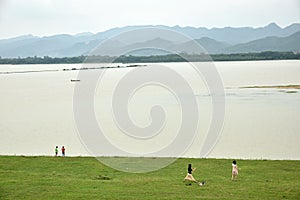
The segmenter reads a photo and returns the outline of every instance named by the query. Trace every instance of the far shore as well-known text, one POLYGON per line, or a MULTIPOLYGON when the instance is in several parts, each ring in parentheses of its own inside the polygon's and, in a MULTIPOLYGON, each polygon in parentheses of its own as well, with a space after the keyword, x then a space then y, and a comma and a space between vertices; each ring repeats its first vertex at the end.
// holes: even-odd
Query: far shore
POLYGON ((151 63, 174 62, 202 62, 225 61, 256 61, 279 60, 300 60, 300 54, 293 52, 286 52, 266 51, 264 52, 241 53, 219 54, 191 54, 181 53, 177 54, 155 55, 145 55, 141 56, 133 55, 108 56, 102 55, 84 55, 72 57, 51 57, 47 56, 39 57, 33 56, 35 57, 4 58, 0 56, 0 64, 11 64, 15 65, 22 64, 69 64, 92 63, 151 63))

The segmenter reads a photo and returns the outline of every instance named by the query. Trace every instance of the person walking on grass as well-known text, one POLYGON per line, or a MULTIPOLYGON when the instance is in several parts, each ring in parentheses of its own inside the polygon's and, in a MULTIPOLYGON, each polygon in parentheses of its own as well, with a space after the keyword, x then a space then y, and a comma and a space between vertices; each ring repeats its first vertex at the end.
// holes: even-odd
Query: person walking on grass
POLYGON ((186 185, 191 185, 191 182, 195 182, 196 183, 200 186, 204 185, 205 183, 205 181, 201 182, 200 182, 196 180, 195 179, 192 174, 192 173, 196 171, 196 168, 193 168, 192 170, 192 165, 190 164, 188 164, 188 172, 185 178, 184 177, 184 181, 188 181, 189 183, 186 185))
POLYGON ((63 145, 61 149, 62 153, 62 156, 65 157, 65 147, 63 145))
POLYGON ((59 156, 58 155, 59 149, 58 151, 58 146, 56 146, 55 149, 55 157, 59 156))
POLYGON ((232 165, 232 178, 231 179, 232 181, 237 179, 238 173, 238 167, 236 163, 236 160, 233 160, 232 165))

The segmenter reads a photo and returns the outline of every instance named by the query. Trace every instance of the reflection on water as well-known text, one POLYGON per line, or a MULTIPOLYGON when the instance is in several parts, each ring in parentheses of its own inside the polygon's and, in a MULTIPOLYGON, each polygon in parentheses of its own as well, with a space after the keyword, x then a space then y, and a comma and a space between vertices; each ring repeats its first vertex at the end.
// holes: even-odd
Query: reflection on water
MULTIPOLYGON (((224 83, 226 98, 226 114, 222 134, 209 157, 220 158, 244 158, 267 159, 300 159, 300 89, 252 88, 240 88, 245 86, 262 85, 300 85, 300 61, 254 61, 252 62, 216 62, 215 65, 219 71, 224 83)), ((53 155, 55 145, 66 146, 66 155, 89 155, 77 134, 73 114, 72 102, 74 85, 83 82, 71 82, 70 79, 76 79, 78 71, 61 71, 65 68, 81 67, 81 65, 25 65, 19 66, 1 65, 0 72, 29 69, 34 70, 40 69, 47 70, 59 69, 59 72, 52 72, 17 74, 0 74, 1 101, 0 108, 0 133, 1 137, 0 144, 0 154, 35 155, 53 155)), ((147 99, 141 94, 134 97, 135 104, 131 104, 132 118, 137 124, 147 124, 148 119, 145 115, 147 110, 144 106, 150 104, 152 100, 161 101, 170 111, 178 114, 178 110, 173 109, 177 100, 169 96, 162 91, 149 89, 141 92, 147 94, 147 99)), ((211 100, 209 92, 199 86, 199 90, 195 92, 201 112, 199 134, 190 149, 186 152, 185 157, 198 157, 203 139, 202 133, 207 131, 210 122, 211 106, 211 100)), ((96 106, 97 119, 101 120, 102 115, 98 111, 105 107, 110 94, 109 89, 99 94, 94 95, 96 99, 100 97, 104 104, 96 106)), ((179 122, 176 118, 171 117, 171 121, 166 136, 172 137, 172 132, 179 122)), ((184 63, 167 63, 161 65, 184 69, 184 63)), ((115 130, 109 123, 108 118, 106 126, 107 130, 115 130)), ((203 84, 194 81, 191 74, 191 85, 203 84)), ((122 69, 115 69, 113 73, 123 73, 122 69)))

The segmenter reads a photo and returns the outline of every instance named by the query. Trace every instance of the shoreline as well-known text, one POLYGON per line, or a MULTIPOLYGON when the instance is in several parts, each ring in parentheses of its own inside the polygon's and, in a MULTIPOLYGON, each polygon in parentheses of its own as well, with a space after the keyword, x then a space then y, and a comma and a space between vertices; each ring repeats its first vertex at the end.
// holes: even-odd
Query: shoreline
POLYGON ((110 159, 108 158, 117 159, 115 158, 122 159, 176 159, 174 160, 181 159, 188 159, 207 160, 229 160, 236 159, 246 161, 300 161, 300 159, 286 159, 288 158, 280 159, 260 158, 251 158, 231 157, 220 157, 216 158, 210 157, 198 157, 200 158, 194 157, 138 157, 118 156, 101 156, 81 155, 67 155, 64 157, 60 155, 59 156, 49 155, 1 155, 0 153, 0 157, 12 157, 35 158, 56 158, 54 157, 61 158, 96 158, 94 159, 101 158, 105 158, 110 159))

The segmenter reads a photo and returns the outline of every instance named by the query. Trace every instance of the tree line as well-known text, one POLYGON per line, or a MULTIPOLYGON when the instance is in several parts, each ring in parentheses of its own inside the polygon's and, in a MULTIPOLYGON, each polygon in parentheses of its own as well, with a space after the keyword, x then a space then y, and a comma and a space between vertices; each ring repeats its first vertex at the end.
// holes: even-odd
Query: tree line
POLYGON ((0 64, 66 64, 85 63, 83 62, 92 63, 108 63, 112 62, 117 63, 139 63, 162 62, 190 62, 213 61, 239 61, 262 60, 283 60, 300 59, 300 53, 288 52, 281 52, 265 51, 267 52, 251 53, 245 53, 223 54, 214 54, 210 55, 204 54, 188 54, 184 53, 178 54, 156 55, 147 56, 143 56, 123 55, 118 57, 114 56, 84 56, 84 55, 73 57, 48 57, 50 56, 38 57, 36 56, 32 57, 20 58, 22 57, 14 58, 4 58, 0 57, 0 64))

